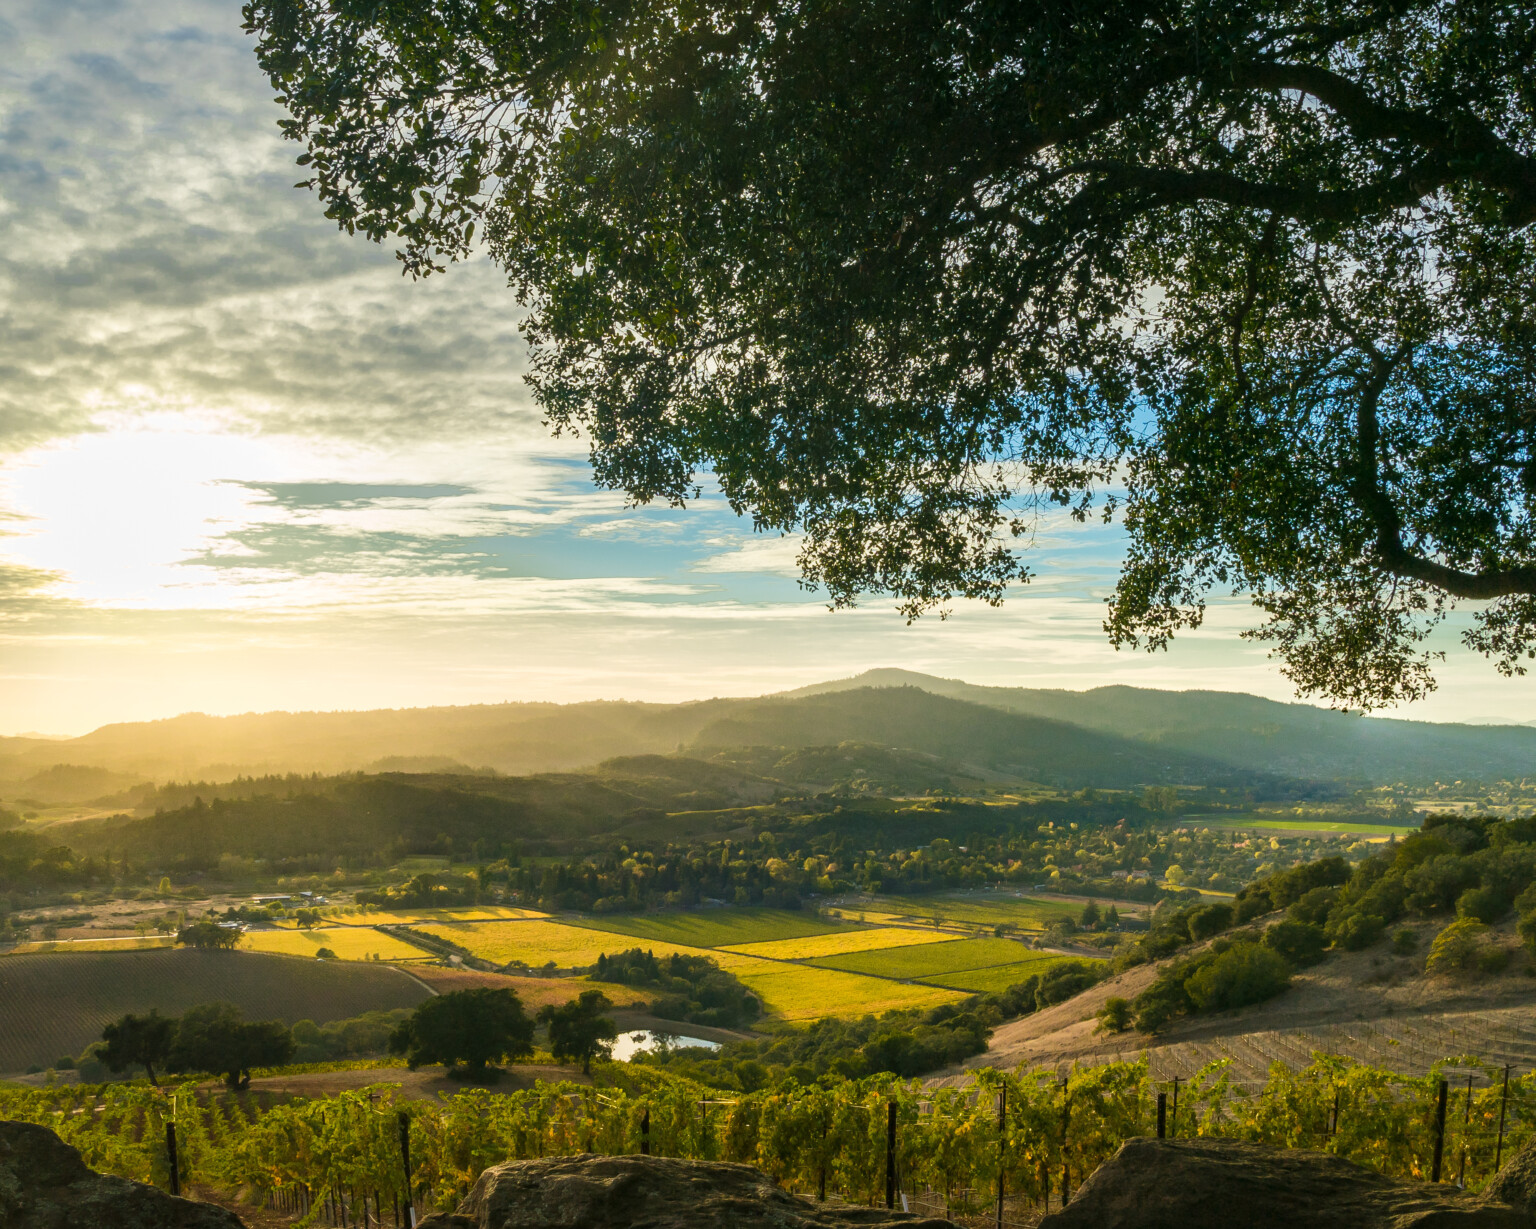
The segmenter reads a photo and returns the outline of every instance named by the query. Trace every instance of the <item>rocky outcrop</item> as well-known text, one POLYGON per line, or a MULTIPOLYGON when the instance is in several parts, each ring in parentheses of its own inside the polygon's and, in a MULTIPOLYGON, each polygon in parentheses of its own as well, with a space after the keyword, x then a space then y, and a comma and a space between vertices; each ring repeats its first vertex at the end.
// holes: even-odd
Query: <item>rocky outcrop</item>
POLYGON ((78 1151, 42 1125, 0 1120, 0 1225, 8 1229, 245 1229, 236 1215, 216 1206, 173 1197, 152 1186, 94 1172, 86 1166, 78 1151))
POLYGON ((1484 1197, 1508 1204, 1527 1213, 1536 1224, 1536 1141, 1531 1141, 1505 1164, 1482 1192, 1484 1197))
POLYGON ((436 1214, 419 1221, 419 1229, 856 1229, 956 1229, 950 1221, 864 1208, 830 1207, 785 1192, 754 1168, 743 1165, 642 1156, 583 1156, 505 1162, 485 1171, 454 1214, 436 1214))
POLYGON ((1516 1207, 1461 1193, 1451 1186, 1399 1182, 1325 1152, 1283 1149, 1223 1139, 1159 1140, 1140 1138, 1127 1141, 1115 1156, 1087 1179, 1067 1208, 1044 1219, 1039 1229, 1536 1229, 1536 1222, 1516 1207))

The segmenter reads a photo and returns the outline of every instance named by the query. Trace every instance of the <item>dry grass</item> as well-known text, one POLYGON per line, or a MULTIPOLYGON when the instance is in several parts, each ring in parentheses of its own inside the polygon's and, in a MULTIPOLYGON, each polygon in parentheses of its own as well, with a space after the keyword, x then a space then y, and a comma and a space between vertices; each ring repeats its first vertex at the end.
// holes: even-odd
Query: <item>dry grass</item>
POLYGON ((433 954, 392 936, 373 929, 360 927, 327 927, 304 931, 278 930, 253 930, 243 934, 240 946, 244 950, 285 955, 313 957, 323 948, 329 949, 341 960, 381 960, 395 963, 437 959, 433 954))

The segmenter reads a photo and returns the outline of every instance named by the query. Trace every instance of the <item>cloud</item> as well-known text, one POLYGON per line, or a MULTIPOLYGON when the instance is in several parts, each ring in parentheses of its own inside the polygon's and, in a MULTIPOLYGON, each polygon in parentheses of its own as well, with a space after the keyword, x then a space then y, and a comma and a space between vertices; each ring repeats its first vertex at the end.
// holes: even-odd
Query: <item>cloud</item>
MULTIPOLYGON (((797 534, 780 537, 742 537, 732 548, 703 558, 694 563, 691 570, 702 573, 757 573, 779 576, 799 577, 800 571, 797 560, 803 542, 797 534)), ((722 541, 714 540, 711 545, 722 545, 722 541)))

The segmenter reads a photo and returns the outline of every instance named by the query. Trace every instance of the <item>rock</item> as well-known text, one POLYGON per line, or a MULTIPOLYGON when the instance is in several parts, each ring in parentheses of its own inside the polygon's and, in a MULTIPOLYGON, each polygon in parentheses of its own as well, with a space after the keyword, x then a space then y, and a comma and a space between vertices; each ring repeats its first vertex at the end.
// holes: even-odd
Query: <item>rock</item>
POLYGON ((417 1229, 856 1229, 957 1229, 950 1221, 865 1208, 837 1207, 812 1202, 785 1192, 752 1166, 634 1155, 605 1156, 588 1155, 502 1163, 485 1171, 454 1214, 435 1214, 420 1221, 417 1229))
POLYGON ((1520 1209, 1536 1219, 1536 1141, 1527 1144, 1504 1164, 1482 1193, 1485 1198, 1497 1200, 1520 1209))
POLYGON ((1088 1178, 1065 1210, 1045 1217, 1039 1229, 1536 1229, 1536 1222, 1514 1207, 1459 1192, 1452 1186, 1397 1181, 1322 1151, 1279 1149, 1257 1144, 1210 1138, 1162 1141, 1138 1137, 1123 1144, 1118 1153, 1088 1178))
POLYGON ((45 1127, 22 1122, 0 1121, 0 1224, 7 1229, 245 1229, 236 1215, 218 1206, 173 1197, 152 1186, 94 1172, 85 1165, 78 1151, 45 1127))

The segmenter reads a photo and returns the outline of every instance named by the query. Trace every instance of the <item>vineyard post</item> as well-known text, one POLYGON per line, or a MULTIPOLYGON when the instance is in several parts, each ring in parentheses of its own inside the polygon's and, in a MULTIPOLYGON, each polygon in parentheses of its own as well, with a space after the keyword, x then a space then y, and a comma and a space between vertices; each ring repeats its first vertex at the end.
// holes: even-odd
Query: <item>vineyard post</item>
POLYGON ((650 1111, 648 1105, 643 1112, 641 1123, 641 1132, 640 1149, 642 1155, 650 1155, 650 1111))
POLYGON ((1510 1065, 1506 1064, 1503 1073, 1503 1085, 1496 1151, 1495 1172, 1500 1168, 1502 1153, 1502 1146, 1504 1135, 1508 1093, 1510 1065))
POLYGON ((1467 1137, 1470 1121, 1473 1075, 1469 1072, 1467 1079, 1467 1083, 1463 1133, 1457 1186, 1465 1190, 1465 1173, 1467 1158, 1467 1137))
POLYGON ((1160 1090, 1157 1094, 1157 1138, 1161 1140, 1166 1139, 1167 1093, 1160 1090))
POLYGON ((1341 1091, 1339 1087, 1335 1085, 1335 1092, 1331 1123, 1329 1134, 1330 1140, 1337 1135, 1340 1109, 1340 1101, 1341 1091))
POLYGON ((169 1181, 171 1192, 174 1196, 179 1196, 180 1188, 179 1167, 174 1118, 167 1118, 165 1125, 166 1139, 169 1173, 169 1181))
POLYGON ((402 1110, 397 1115, 398 1136, 405 1181, 405 1200, 407 1209, 408 1225, 413 1229, 416 1222, 414 1206, 413 1177, 410 1155, 410 1118, 408 1113, 402 1110))
POLYGON ((888 1103, 886 1151, 886 1209, 894 1209, 896 1192, 896 1155, 897 1123, 897 1102, 893 1100, 888 1103))
POLYGON ((997 1229, 1002 1229, 1004 1210, 1004 1173, 1006 1153, 1006 1083, 1001 1083, 999 1087, 998 1102, 998 1128, 999 1140, 996 1217, 997 1229))
POLYGON ((1436 1117, 1434 1131, 1434 1141, 1431 1176, 1431 1182, 1438 1183, 1441 1179, 1444 1136, 1448 1091, 1448 1083, 1444 1078, 1438 1081, 1436 1117))
POLYGON ((1065 1209, 1070 1197, 1070 1173, 1067 1147, 1070 1116, 1070 1096, 1067 1080, 1063 1079, 1061 1087, 1062 1093, 1061 1139, 1060 1143, 1062 1159, 1061 1204, 1065 1209))
POLYGON ((819 1164, 818 1202, 826 1202, 826 1165, 827 1159, 825 1142, 828 1131, 828 1125, 824 1116, 821 1127, 821 1136, 822 1144, 818 1154, 819 1164))
POLYGON ((1178 1095, 1179 1091, 1180 1077, 1176 1076, 1173 1079, 1173 1092, 1171 1112, 1171 1133, 1173 1137, 1177 1136, 1178 1095))

